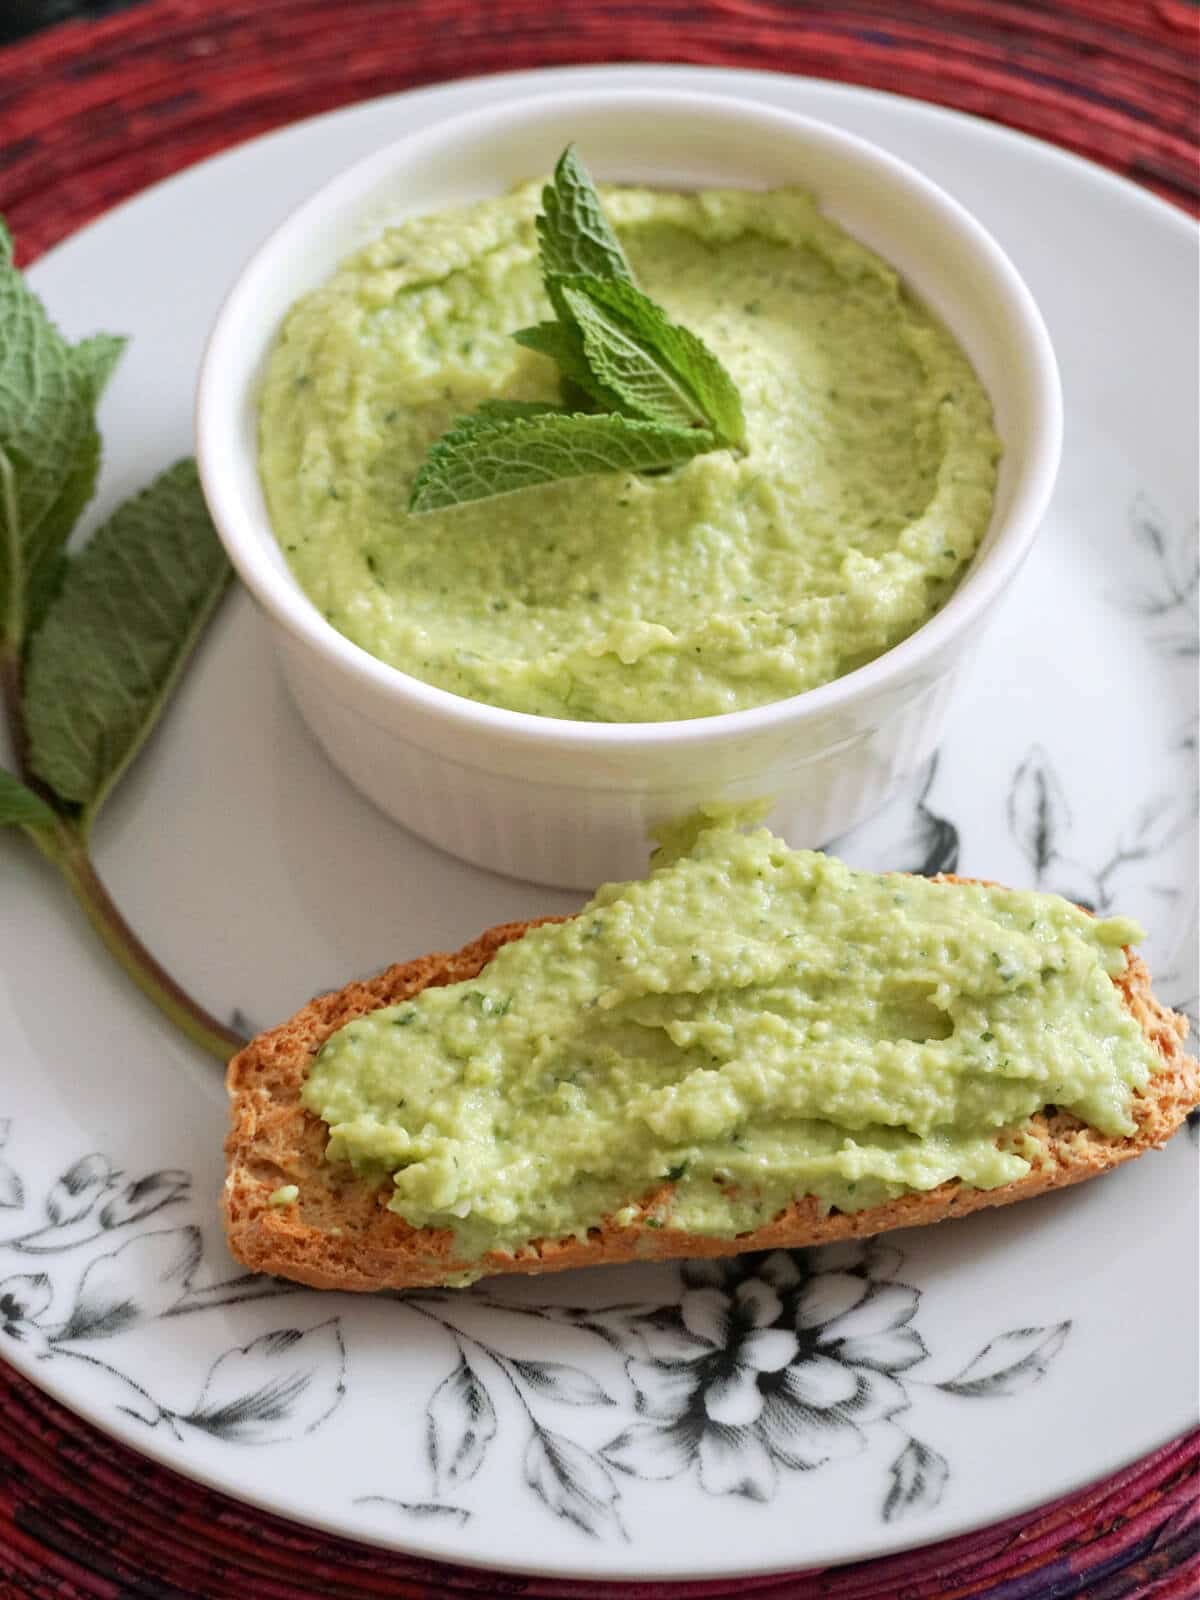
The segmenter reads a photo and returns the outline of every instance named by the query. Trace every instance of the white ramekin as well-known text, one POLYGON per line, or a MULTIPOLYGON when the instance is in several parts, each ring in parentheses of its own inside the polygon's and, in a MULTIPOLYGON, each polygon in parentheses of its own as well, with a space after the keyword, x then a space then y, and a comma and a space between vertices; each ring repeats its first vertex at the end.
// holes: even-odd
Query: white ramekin
POLYGON ((955 678, 1030 547, 1054 484, 1061 444, 1061 397, 1054 356, 1038 310, 1015 269, 989 235, 961 206, 911 168, 862 140, 815 121, 729 98, 630 90, 543 95, 445 121, 374 154, 320 190, 271 236, 245 268, 221 310, 203 362, 197 405, 197 456, 211 513, 236 570, 271 621, 287 680, 305 719, 336 765, 390 816, 455 855, 500 872, 553 885, 584 887, 644 871, 651 826, 707 803, 767 802, 771 824, 795 845, 820 846, 870 814, 934 750, 955 678), (266 357, 288 307, 388 223, 492 194, 548 169, 571 139, 599 178, 671 186, 808 187, 831 216, 890 261, 959 338, 990 393, 1004 452, 992 524, 969 573, 941 612, 896 649, 831 684, 760 708, 701 719, 643 724, 593 724, 514 713, 453 695, 378 661, 337 632, 308 600, 289 572, 268 521, 256 466, 256 399, 266 357))

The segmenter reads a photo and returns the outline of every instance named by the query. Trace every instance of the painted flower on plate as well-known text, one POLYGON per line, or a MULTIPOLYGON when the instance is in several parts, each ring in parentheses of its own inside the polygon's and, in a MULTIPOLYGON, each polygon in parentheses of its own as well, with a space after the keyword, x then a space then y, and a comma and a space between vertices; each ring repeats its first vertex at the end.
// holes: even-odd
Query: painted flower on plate
POLYGON ((648 1331, 649 1359, 632 1358, 626 1363, 642 1420, 625 1429, 603 1451, 611 1464, 642 1478, 670 1478, 696 1467, 705 1491, 768 1501, 774 1494, 780 1468, 805 1469, 856 1453, 865 1445, 865 1429, 909 1406, 899 1375, 926 1356, 925 1344, 910 1324, 919 1303, 916 1289, 889 1281, 900 1260, 894 1251, 876 1246, 852 1244, 807 1252, 778 1251, 721 1262, 692 1262, 683 1267, 684 1291, 675 1318, 648 1331))

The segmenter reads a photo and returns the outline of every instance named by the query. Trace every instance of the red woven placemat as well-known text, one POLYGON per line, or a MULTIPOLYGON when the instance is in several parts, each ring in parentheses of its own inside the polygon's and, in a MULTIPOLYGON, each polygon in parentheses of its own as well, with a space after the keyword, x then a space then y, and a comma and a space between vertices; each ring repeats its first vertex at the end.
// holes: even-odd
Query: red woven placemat
POLYGON ((617 1595, 622 1600, 706 1600, 733 1593, 749 1600, 1023 1600, 1194 1598, 1200 1573, 1200 1432, 1178 1442, 1083 1493, 985 1530, 907 1554, 814 1574, 703 1584, 599 1584, 501 1576, 387 1553, 309 1531, 199 1487, 104 1438, 16 1375, 8 1373, 0 1392, 0 1556, 12 1569, 0 1596, 60 1600, 326 1600, 433 1600, 435 1596, 527 1596, 529 1600, 596 1600, 617 1595))
POLYGON ((1200 206, 1196 73, 1200 10, 1189 0, 928 0, 918 3, 825 5, 803 0, 341 0, 152 0, 100 22, 67 24, 0 52, 0 198, 26 262, 114 202, 200 157, 296 118, 370 96, 443 79, 543 65, 641 59, 766 68, 870 85, 957 107, 1013 125, 1099 160, 1193 210, 1200 206))
MULTIPOLYGON (((551 64, 648 59, 765 68, 868 84, 990 116, 1101 161, 1192 211, 1200 209, 1197 72, 1200 11, 1190 0, 929 0, 925 3, 822 5, 800 0, 340 0, 153 0, 100 22, 63 25, 0 52, 0 201, 26 262, 120 199, 214 151, 305 115, 389 91, 448 78, 551 64)), ((337 1600, 496 1594, 560 1597, 749 1594, 769 1600, 1050 1600, 1193 1596, 1200 1585, 1200 1432, 1093 1488, 1028 1517, 914 1553, 826 1573, 701 1586, 612 1586, 504 1578, 387 1554, 300 1529, 198 1487, 108 1440, 0 1366, 0 1597, 45 1600, 337 1600)))

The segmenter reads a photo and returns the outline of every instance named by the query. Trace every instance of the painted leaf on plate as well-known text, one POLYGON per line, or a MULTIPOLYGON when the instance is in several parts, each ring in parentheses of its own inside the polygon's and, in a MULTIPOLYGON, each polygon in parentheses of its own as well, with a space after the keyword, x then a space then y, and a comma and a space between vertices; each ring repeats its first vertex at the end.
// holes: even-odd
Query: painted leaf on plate
POLYGON ((949 1475, 949 1467, 945 1458, 935 1450, 915 1439, 910 1439, 890 1468, 891 1483, 883 1505, 883 1520, 890 1522, 915 1512, 933 1510, 940 1501, 949 1475))
POLYGON ((464 1508, 437 1502, 405 1501, 382 1495, 358 1496, 353 1503, 357 1505, 383 1505, 420 1520, 435 1520, 458 1527, 464 1527, 470 1520, 472 1513, 464 1508))
POLYGON ((113 1337, 167 1312, 185 1296, 201 1258, 202 1244, 200 1229, 190 1226, 138 1235, 114 1251, 92 1260, 82 1277, 70 1316, 57 1338, 58 1343, 113 1337))
POLYGON ((426 1435, 429 1458, 437 1482, 453 1485, 470 1480, 478 1472, 497 1430, 496 1414, 488 1390, 461 1349, 458 1364, 432 1395, 426 1408, 426 1435))
POLYGON ((524 1454, 523 1469, 526 1483, 553 1513, 573 1523, 588 1535, 597 1536, 620 1524, 617 1511, 620 1493, 611 1473, 598 1457, 562 1435, 540 1427, 535 1427, 524 1454))
POLYGON ((338 1319, 331 1319, 306 1331, 285 1328, 265 1334, 245 1346, 226 1351, 211 1367, 196 1407, 176 1419, 222 1439, 244 1443, 267 1444, 297 1438, 318 1428, 340 1403, 344 1393, 345 1352, 338 1319))
POLYGON ((1016 1393, 1041 1379, 1066 1340, 1071 1324, 1065 1321, 1052 1327, 1033 1327, 1009 1331, 988 1343, 956 1378, 938 1386, 944 1391, 964 1396, 1008 1396, 1016 1393))
POLYGON ((74 1161, 53 1184, 46 1196, 45 1211, 49 1222, 56 1227, 66 1226, 88 1215, 102 1196, 115 1185, 118 1177, 106 1155, 93 1153, 74 1161))
POLYGON ((1008 817, 1013 836, 1036 873, 1043 872, 1055 854, 1060 852, 1072 821, 1070 808, 1045 750, 1040 745, 1034 745, 1016 771, 1008 802, 1008 817))
POLYGON ((186 1198, 189 1194, 191 1181, 190 1174, 182 1169, 163 1169, 131 1182, 103 1206, 99 1214, 99 1225, 106 1230, 112 1230, 145 1218, 167 1205, 186 1198))
POLYGON ((567 1404, 585 1406, 600 1405, 609 1406, 616 1403, 595 1379, 581 1369, 561 1362, 514 1359, 512 1363, 514 1369, 532 1389, 548 1398, 567 1404))
POLYGON ((33 1320, 42 1315, 50 1306, 53 1294, 51 1281, 46 1274, 14 1274, 0 1281, 0 1326, 11 1327, 19 1323, 33 1320))

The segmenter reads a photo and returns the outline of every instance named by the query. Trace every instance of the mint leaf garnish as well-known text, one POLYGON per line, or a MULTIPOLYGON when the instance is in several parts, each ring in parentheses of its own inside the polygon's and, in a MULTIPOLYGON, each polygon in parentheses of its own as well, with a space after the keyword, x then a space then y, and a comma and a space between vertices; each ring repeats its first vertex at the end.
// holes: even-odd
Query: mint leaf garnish
POLYGON ((699 453, 744 446, 746 425, 738 391, 726 369, 700 338, 675 323, 635 285, 632 270, 573 144, 559 158, 552 182, 543 189, 543 213, 536 219, 545 288, 557 319, 515 331, 514 341, 552 359, 559 368, 563 406, 488 400, 474 417, 460 417, 434 446, 413 481, 408 510, 422 514, 571 477, 621 471, 643 472, 680 465, 699 453))
POLYGON ((14 825, 37 829, 53 829, 57 820, 54 811, 32 791, 6 770, 0 768, 0 825, 14 825))
POLYGON ((60 574, 60 554, 79 515, 94 491, 101 447, 93 418, 95 405, 125 342, 104 334, 74 346, 64 339, 14 266, 11 235, 0 220, 0 640, 18 652, 51 595, 60 574))
POLYGON ((61 588, 30 648, 25 687, 25 714, 32 771, 61 798, 84 807, 87 818, 93 816, 154 725, 231 574, 202 497, 194 463, 186 459, 166 471, 138 496, 123 505, 70 563, 61 588))
POLYGON ((503 422, 551 414, 563 414, 563 408, 547 402, 531 402, 506 399, 491 399, 481 402, 470 420, 481 419, 494 422, 503 422))
POLYGON ((545 278, 584 274, 604 278, 633 279, 633 273, 621 246, 606 217, 591 179, 573 143, 564 150, 556 166, 552 182, 542 190, 543 213, 536 219, 542 267, 545 278))
POLYGON ((612 472, 642 472, 678 466, 714 445, 713 435, 698 429, 684 430, 618 416, 551 413, 504 422, 470 417, 460 419, 434 446, 414 481, 409 509, 415 512, 431 512, 568 478, 612 472))
POLYGON ((588 367, 617 397, 621 408, 627 414, 684 428, 700 425, 705 421, 699 404, 669 365, 658 360, 653 346, 640 341, 635 333, 589 296, 589 287, 601 285, 602 280, 586 277, 559 280, 559 289, 579 330, 588 367))
POLYGON ((113 373, 128 342, 125 337, 102 333, 87 337, 74 346, 72 353, 75 366, 82 379, 89 385, 92 404, 96 404, 113 373))
MULTIPOLYGON (((512 336, 515 342, 548 357, 558 365, 562 377, 565 399, 569 385, 573 385, 576 392, 586 396, 590 406, 593 402, 606 411, 622 411, 622 405, 619 396, 599 382, 588 363, 582 334, 574 322, 547 321, 515 332, 512 336)), ((561 301, 565 314, 569 316, 565 301, 561 301)))
POLYGON ((39 543, 44 553, 40 559, 30 564, 26 577, 25 602, 25 629, 27 637, 36 629, 61 580, 65 562, 64 547, 78 519, 94 493, 101 460, 101 441, 94 417, 95 408, 127 344, 124 338, 102 334, 84 340, 70 351, 76 377, 85 398, 87 419, 74 459, 65 474, 60 495, 39 532, 39 543))
POLYGON ((230 573, 205 511, 193 463, 178 463, 141 496, 121 507, 79 556, 67 556, 66 544, 95 486, 101 451, 94 410, 126 341, 101 333, 73 346, 63 338, 14 266, 11 237, 0 218, 0 704, 10 727, 17 772, 0 770, 0 825, 16 825, 59 872, 106 949, 138 988, 194 1042, 224 1061, 244 1042, 181 989, 127 924, 98 875, 88 849, 94 814, 153 728, 230 573))
POLYGON ((745 423, 738 391, 720 361, 696 335, 669 320, 661 308, 634 285, 624 280, 581 277, 560 280, 560 290, 582 337, 586 358, 592 373, 636 415, 678 427, 704 426, 724 445, 739 446, 744 441, 745 423))

